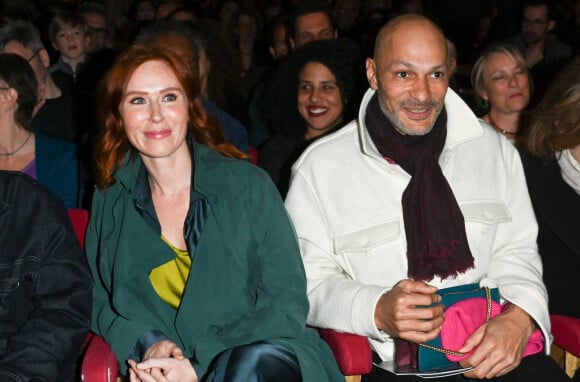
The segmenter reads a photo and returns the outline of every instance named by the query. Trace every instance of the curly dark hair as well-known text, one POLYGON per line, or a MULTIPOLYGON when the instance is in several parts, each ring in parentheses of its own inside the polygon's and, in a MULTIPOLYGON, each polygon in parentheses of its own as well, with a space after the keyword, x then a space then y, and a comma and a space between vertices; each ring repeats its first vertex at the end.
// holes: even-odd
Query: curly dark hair
POLYGON ((344 103, 343 120, 345 124, 355 117, 365 87, 363 85, 366 78, 364 74, 364 61, 361 57, 358 45, 350 40, 341 38, 339 39, 321 40, 313 41, 299 48, 287 58, 269 81, 266 90, 263 108, 265 117, 272 135, 278 132, 306 132, 306 124, 298 112, 297 101, 297 83, 300 70, 309 62, 318 62, 327 67, 335 77, 344 103))

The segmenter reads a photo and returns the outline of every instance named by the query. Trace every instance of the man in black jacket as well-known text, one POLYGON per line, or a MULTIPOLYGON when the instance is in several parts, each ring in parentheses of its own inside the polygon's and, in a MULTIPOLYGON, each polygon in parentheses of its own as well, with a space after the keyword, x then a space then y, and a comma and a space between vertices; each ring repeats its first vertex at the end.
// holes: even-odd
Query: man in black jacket
POLYGON ((59 199, 30 177, 18 172, 0 171, 0 381, 72 381, 81 346, 87 334, 90 323, 92 282, 84 254, 80 246, 63 204, 59 199))

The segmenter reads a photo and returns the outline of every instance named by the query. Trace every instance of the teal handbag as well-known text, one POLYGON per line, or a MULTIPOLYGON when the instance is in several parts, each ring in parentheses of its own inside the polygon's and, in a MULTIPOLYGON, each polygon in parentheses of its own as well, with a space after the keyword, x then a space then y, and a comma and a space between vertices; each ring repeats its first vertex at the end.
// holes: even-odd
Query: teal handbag
MULTIPOLYGON (((438 293, 442 298, 441 304, 446 308, 457 302, 471 298, 479 297, 487 300, 488 307, 487 312, 488 312, 486 321, 490 319, 491 311, 491 301, 500 302, 499 290, 495 288, 480 287, 479 284, 469 284, 465 285, 447 288, 439 290, 438 293)), ((448 367, 457 364, 447 359, 446 354, 452 354, 460 357, 463 354, 442 348, 440 335, 434 339, 418 346, 417 362, 419 371, 448 367)))
MULTIPOLYGON (((459 356, 463 354, 442 347, 440 335, 432 340, 422 344, 416 344, 400 339, 396 339, 396 352, 395 357, 398 368, 413 369, 420 372, 426 372, 438 370, 453 369, 460 367, 457 363, 451 361, 445 356, 448 354, 459 356)), ((460 301, 477 297, 486 299, 488 307, 486 320, 489 320, 491 313, 491 302, 495 301, 499 303, 500 298, 498 288, 480 287, 478 283, 470 284, 441 289, 437 292, 442 298, 441 303, 446 308, 460 301)))

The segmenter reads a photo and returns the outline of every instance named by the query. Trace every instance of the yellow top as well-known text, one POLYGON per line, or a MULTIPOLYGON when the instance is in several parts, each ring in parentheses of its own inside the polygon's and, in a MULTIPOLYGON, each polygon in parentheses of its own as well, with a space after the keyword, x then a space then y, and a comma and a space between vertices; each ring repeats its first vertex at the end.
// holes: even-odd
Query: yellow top
POLYGON ((187 250, 182 250, 174 246, 170 243, 162 236, 162 240, 177 254, 176 258, 152 270, 149 277, 151 283, 158 296, 171 306, 176 309, 180 303, 189 273, 191 266, 191 259, 187 250))

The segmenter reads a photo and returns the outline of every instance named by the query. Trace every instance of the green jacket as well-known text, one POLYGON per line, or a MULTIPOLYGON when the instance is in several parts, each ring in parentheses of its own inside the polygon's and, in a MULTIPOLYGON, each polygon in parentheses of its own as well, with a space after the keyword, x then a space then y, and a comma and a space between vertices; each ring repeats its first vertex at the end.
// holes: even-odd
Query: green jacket
POLYGON ((279 195, 266 173, 250 163, 226 158, 201 144, 193 143, 194 162, 192 195, 184 232, 189 251, 193 259, 190 274, 179 309, 173 309, 156 294, 149 280, 150 271, 174 258, 176 254, 160 239, 161 233, 152 205, 144 167, 138 155, 132 155, 116 174, 117 182, 105 191, 95 193, 86 241, 86 250, 95 282, 93 297, 93 329, 110 343, 125 371, 125 362, 135 351, 135 346, 144 334, 159 330, 183 349, 185 355, 205 370, 216 355, 228 348, 263 340, 275 341, 291 349, 297 354, 304 381, 339 381, 343 378, 328 347, 313 330, 305 328, 308 305, 305 276, 294 231, 279 195))

